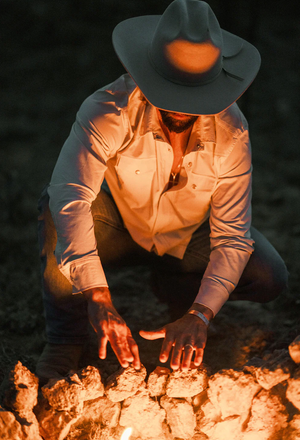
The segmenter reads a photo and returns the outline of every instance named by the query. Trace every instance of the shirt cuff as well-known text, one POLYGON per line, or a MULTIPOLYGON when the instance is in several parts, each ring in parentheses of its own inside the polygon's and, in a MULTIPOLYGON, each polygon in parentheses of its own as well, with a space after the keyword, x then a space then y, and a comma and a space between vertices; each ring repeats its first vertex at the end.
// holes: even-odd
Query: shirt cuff
POLYGON ((219 311, 228 299, 229 298, 229 294, 227 290, 224 286, 213 280, 209 279, 203 281, 194 302, 201 304, 207 307, 213 311, 214 317, 219 311))
POLYGON ((99 287, 108 287, 108 285, 104 271, 100 261, 99 257, 95 256, 87 256, 75 261, 67 263, 66 265, 59 267, 60 270, 73 286, 73 294, 77 294, 88 289, 99 287))

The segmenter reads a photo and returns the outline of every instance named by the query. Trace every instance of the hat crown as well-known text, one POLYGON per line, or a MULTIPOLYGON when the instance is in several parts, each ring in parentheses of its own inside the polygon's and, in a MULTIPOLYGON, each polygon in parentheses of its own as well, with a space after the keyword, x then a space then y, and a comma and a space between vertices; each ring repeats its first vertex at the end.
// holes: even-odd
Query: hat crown
POLYGON ((223 45, 221 28, 215 15, 208 4, 199 0, 175 0, 169 6, 161 17, 157 25, 148 53, 151 64, 158 73, 170 81, 180 84, 187 85, 198 85, 213 81, 220 72, 222 68, 222 51, 223 45))

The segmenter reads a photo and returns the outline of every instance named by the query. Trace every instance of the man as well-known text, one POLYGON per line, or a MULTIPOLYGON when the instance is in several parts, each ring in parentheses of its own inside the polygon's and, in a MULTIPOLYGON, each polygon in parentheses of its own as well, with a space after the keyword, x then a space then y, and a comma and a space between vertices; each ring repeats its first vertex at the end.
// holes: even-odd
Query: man
POLYGON ((209 323, 228 299, 266 302, 280 294, 288 282, 285 265, 270 243, 251 225, 251 156, 247 122, 235 102, 252 82, 260 66, 259 52, 246 41, 221 29, 209 5, 199 0, 174 0, 161 16, 147 16, 132 18, 121 23, 114 29, 113 42, 116 52, 128 73, 90 96, 81 106, 69 137, 62 150, 53 173, 51 182, 40 203, 40 236, 48 343, 37 365, 37 374, 43 380, 76 368, 87 333, 88 318, 98 337, 100 359, 105 359, 107 343, 111 345, 121 365, 126 368, 131 362, 136 369, 140 368, 138 347, 128 327, 114 307, 103 269, 107 265, 118 265, 133 258, 153 264, 170 280, 174 276, 180 288, 163 292, 170 303, 183 305, 182 316, 158 330, 139 332, 145 339, 163 338, 160 361, 165 363, 169 358, 171 369, 189 369, 193 358, 194 366, 201 365, 209 323))

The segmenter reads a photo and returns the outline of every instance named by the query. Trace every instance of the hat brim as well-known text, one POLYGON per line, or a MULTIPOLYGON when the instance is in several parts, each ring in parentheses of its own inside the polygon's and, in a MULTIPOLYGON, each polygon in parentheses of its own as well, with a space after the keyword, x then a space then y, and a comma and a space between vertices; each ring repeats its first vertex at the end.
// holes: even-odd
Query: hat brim
POLYGON ((159 20, 161 16, 156 15, 130 18, 118 24, 114 30, 112 38, 114 49, 121 62, 150 103, 156 107, 167 111, 198 115, 207 115, 219 113, 227 108, 240 97, 253 81, 259 69, 261 60, 258 50, 251 44, 245 40, 226 31, 222 30, 223 40, 223 69, 215 80, 206 84, 190 86, 174 83, 163 77, 153 68, 148 56, 149 47, 159 20))

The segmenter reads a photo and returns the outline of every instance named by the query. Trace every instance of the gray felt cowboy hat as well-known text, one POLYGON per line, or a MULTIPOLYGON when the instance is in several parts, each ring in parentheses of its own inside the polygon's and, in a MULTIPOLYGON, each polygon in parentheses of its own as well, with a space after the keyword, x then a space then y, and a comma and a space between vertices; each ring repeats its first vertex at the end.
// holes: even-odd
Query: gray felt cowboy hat
POLYGON ((141 16, 128 19, 118 24, 113 32, 113 45, 118 56, 124 66, 147 99, 156 107, 170 111, 196 115, 201 114, 217 114, 225 109, 238 99, 253 81, 260 67, 260 56, 258 50, 250 43, 239 37, 221 29, 216 17, 208 4, 199 0, 175 0, 168 7, 162 15, 141 16))

